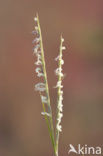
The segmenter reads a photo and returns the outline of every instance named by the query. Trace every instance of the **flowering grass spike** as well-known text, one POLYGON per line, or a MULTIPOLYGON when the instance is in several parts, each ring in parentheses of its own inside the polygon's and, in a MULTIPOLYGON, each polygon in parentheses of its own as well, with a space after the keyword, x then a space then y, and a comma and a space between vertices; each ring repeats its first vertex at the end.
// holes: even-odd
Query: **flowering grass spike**
POLYGON ((40 25, 39 19, 38 15, 34 18, 35 24, 36 22, 35 30, 32 31, 33 36, 34 34, 34 39, 32 42, 34 45, 33 50, 33 54, 35 54, 37 59, 37 60, 35 63, 36 67, 35 71, 37 75, 40 79, 40 82, 35 85, 35 90, 40 92, 39 93, 41 98, 41 100, 43 107, 43 112, 40 113, 45 117, 46 123, 48 127, 49 135, 50 133, 50 138, 52 143, 55 156, 58 156, 58 150, 59 136, 59 132, 63 131, 62 130, 61 121, 62 116, 63 118, 63 106, 62 102, 63 98, 63 92, 62 87, 63 89, 62 80, 64 76, 64 75, 62 71, 62 66, 64 63, 64 61, 62 57, 62 51, 66 49, 65 48, 63 45, 64 40, 62 36, 61 35, 60 50, 59 54, 55 60, 58 61, 58 67, 55 71, 55 73, 58 77, 58 80, 55 88, 57 88, 57 114, 56 121, 57 119, 56 126, 56 131, 54 134, 54 128, 53 124, 52 111, 50 100, 49 90, 47 76, 45 61, 43 45, 41 30, 40 25))

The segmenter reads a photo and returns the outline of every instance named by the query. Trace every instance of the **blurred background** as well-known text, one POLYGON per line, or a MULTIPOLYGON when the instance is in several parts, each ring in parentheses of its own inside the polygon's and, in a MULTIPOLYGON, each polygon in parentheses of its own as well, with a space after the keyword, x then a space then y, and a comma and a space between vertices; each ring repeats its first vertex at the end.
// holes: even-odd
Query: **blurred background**
POLYGON ((92 146, 101 146, 103 142, 103 1, 101 0, 59 0, 0 0, 0 74, 0 148, 0 156, 45 156, 53 156, 52 145, 51 145, 46 124, 44 119, 41 115, 42 107, 38 92, 34 92, 34 84, 41 81, 36 77, 34 63, 36 60, 32 53, 32 47, 33 49, 32 41, 34 38, 31 33, 34 28, 35 23, 34 23, 33 19, 37 11, 39 15, 42 31, 48 77, 54 120, 55 123, 56 97, 56 91, 53 87, 57 81, 54 71, 57 67, 57 65, 54 59, 58 54, 59 50, 60 36, 62 32, 65 41, 66 51, 64 51, 64 57, 65 63, 63 67, 66 76, 63 82, 64 88, 64 115, 62 122, 63 130, 60 137, 59 154, 61 156, 67 156, 70 142, 75 146, 78 144, 92 146))

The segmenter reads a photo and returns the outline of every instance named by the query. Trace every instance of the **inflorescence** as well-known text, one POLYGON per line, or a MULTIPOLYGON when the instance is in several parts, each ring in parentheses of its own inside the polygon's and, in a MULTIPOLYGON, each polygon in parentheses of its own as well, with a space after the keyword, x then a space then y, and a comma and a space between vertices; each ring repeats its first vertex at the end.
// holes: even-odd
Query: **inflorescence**
POLYGON ((43 105, 43 111, 41 114, 45 116, 46 124, 47 122, 49 132, 53 146, 54 152, 55 152, 55 156, 58 156, 58 150, 59 134, 62 130, 61 121, 62 116, 63 118, 63 102, 62 104, 63 98, 63 92, 62 87, 63 89, 62 81, 64 77, 64 75, 62 71, 62 66, 64 63, 64 61, 62 57, 62 51, 66 49, 63 45, 64 39, 61 35, 60 46, 60 50, 59 54, 55 59, 58 63, 58 67, 55 71, 56 76, 57 74, 58 79, 57 83, 55 87, 56 89, 57 87, 57 114, 56 121, 57 119, 56 126, 56 136, 54 136, 54 130, 53 126, 52 111, 50 101, 49 90, 47 78, 46 68, 45 63, 44 52, 42 38, 41 30, 38 15, 34 18, 35 24, 36 22, 35 30, 32 31, 32 34, 36 36, 32 42, 34 46, 33 50, 33 54, 35 54, 37 59, 35 63, 36 67, 35 72, 36 72, 38 77, 41 78, 42 78, 42 82, 37 83, 35 86, 35 90, 40 92, 41 101, 43 105), (45 106, 46 104, 46 108, 45 106))

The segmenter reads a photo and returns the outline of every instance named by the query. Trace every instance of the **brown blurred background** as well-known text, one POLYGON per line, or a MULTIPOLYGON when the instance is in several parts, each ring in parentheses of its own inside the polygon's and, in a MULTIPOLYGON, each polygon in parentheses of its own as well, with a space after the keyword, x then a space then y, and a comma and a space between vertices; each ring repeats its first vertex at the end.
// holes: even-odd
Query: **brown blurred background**
POLYGON ((42 30, 48 76, 54 119, 55 121, 56 97, 56 90, 52 88, 56 83, 57 80, 53 70, 56 69, 57 65, 54 59, 58 54, 61 31, 65 40, 66 51, 64 53, 64 57, 65 63, 63 68, 66 75, 64 82, 63 80, 64 88, 64 116, 62 121, 63 131, 60 137, 60 143, 59 150, 60 156, 67 156, 70 142, 74 145, 81 144, 87 144, 91 146, 101 146, 103 142, 103 1, 101 0, 33 0, 0 0, 0 74, 0 148, 0 156, 49 156, 53 156, 52 148, 46 125, 44 120, 40 113, 42 110, 41 102, 38 93, 34 91, 34 84, 40 81, 36 76, 34 63, 35 59, 32 54, 33 45, 32 44, 33 37, 31 33, 34 28, 33 18, 38 11, 40 19, 42 30))

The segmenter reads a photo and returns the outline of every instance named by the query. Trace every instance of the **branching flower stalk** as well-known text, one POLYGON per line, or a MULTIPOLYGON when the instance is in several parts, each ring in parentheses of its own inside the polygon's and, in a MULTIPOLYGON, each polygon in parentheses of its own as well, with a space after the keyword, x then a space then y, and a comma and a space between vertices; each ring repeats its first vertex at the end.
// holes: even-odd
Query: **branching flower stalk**
POLYGON ((40 25, 38 14, 34 19, 34 20, 36 23, 35 30, 31 32, 35 35, 35 38, 32 43, 34 44, 33 53, 34 54, 36 55, 37 59, 37 60, 35 63, 37 67, 35 70, 35 73, 36 71, 38 77, 42 78, 42 82, 36 84, 35 86, 35 90, 40 92, 41 101, 43 106, 43 112, 40 114, 44 115, 46 123, 47 124, 50 137, 52 143, 55 156, 58 156, 58 150, 59 136, 59 132, 63 131, 62 130, 61 124, 60 126, 62 115, 63 117, 62 110, 62 106, 63 108, 62 102, 63 98, 63 94, 62 87, 63 89, 62 83, 63 75, 62 70, 62 66, 64 63, 63 59, 62 58, 62 52, 65 48, 66 47, 62 46, 64 40, 61 35, 60 51, 59 56, 54 60, 58 61, 58 67, 55 72, 58 77, 58 81, 56 86, 57 90, 57 118, 56 129, 56 133, 54 136, 54 130, 53 123, 52 112, 50 100, 49 90, 47 76, 45 61, 44 55, 44 51, 42 37, 40 25))

